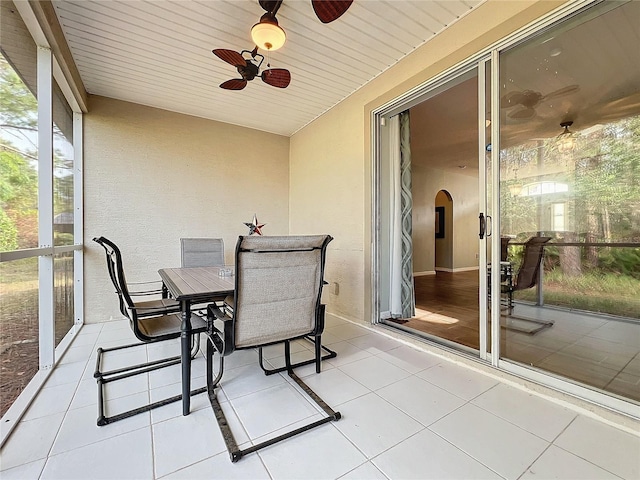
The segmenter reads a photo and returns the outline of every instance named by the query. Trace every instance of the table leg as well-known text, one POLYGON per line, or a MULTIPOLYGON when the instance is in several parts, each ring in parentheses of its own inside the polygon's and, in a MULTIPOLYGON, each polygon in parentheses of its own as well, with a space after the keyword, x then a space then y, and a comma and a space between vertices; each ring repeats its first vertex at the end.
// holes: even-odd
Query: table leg
POLYGON ((182 393, 183 415, 184 416, 188 415, 190 411, 190 387, 191 365, 191 324, 190 320, 191 314, 189 300, 181 302, 182 321, 181 324, 181 355, 182 377, 182 393))

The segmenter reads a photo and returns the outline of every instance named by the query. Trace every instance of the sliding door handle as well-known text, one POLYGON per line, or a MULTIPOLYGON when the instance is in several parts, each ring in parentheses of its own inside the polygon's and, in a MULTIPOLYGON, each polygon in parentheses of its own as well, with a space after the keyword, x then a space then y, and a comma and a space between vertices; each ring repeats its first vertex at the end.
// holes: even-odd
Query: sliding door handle
POLYGON ((489 237, 492 235, 492 217, 488 215, 486 217, 486 227, 485 225, 486 231, 486 236, 489 237))
POLYGON ((482 239, 484 238, 486 229, 486 222, 485 217, 483 213, 479 213, 479 238, 482 239))

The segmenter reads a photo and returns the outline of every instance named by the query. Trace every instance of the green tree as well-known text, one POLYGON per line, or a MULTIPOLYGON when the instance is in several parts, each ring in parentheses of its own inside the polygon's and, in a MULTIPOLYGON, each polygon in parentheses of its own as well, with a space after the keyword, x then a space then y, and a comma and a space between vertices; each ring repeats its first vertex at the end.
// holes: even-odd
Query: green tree
POLYGON ((37 100, 21 80, 4 57, 0 56, 0 210, 0 247, 3 251, 37 246, 37 161, 35 140, 37 131, 37 100))

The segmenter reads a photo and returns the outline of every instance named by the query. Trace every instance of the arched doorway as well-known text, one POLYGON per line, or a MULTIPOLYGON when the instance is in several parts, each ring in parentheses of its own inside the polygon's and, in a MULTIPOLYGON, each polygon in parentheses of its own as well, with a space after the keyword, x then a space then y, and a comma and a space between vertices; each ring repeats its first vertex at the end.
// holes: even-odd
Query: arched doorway
POLYGON ((435 197, 435 228, 434 265, 436 270, 452 272, 454 267, 453 256, 453 200, 451 194, 445 190, 439 190, 435 197))

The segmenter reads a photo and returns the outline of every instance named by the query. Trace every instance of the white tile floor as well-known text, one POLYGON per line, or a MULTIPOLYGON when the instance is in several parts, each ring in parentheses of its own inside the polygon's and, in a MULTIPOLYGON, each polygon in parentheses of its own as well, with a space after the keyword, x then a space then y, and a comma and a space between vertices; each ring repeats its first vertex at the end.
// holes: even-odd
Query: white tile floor
MULTIPOLYGON (((328 317, 325 342, 338 352, 338 357, 324 362, 324 371, 317 376, 312 367, 303 367, 296 372, 344 418, 244 457, 239 463, 231 464, 205 393, 192 399, 192 414, 183 418, 179 402, 98 429, 96 422, 95 348, 124 344, 133 339, 126 321, 84 327, 0 454, 1 479, 201 479, 285 479, 341 478, 346 479, 634 479, 640 478, 640 438, 548 401, 363 328, 328 317)), ((283 375, 264 376, 258 366, 255 351, 242 351, 229 356, 219 399, 240 445, 245 446, 318 416, 318 411, 283 375)), ((108 414, 179 393, 180 370, 178 366, 107 385, 108 414)), ((105 368, 179 352, 178 343, 168 342, 107 356, 105 368)), ((193 368, 193 386, 204 385, 204 360, 198 357, 193 368)), ((311 357, 310 344, 298 342, 293 349, 296 358, 311 357)), ((281 348, 269 347, 264 355, 274 365, 281 364, 281 348)))

